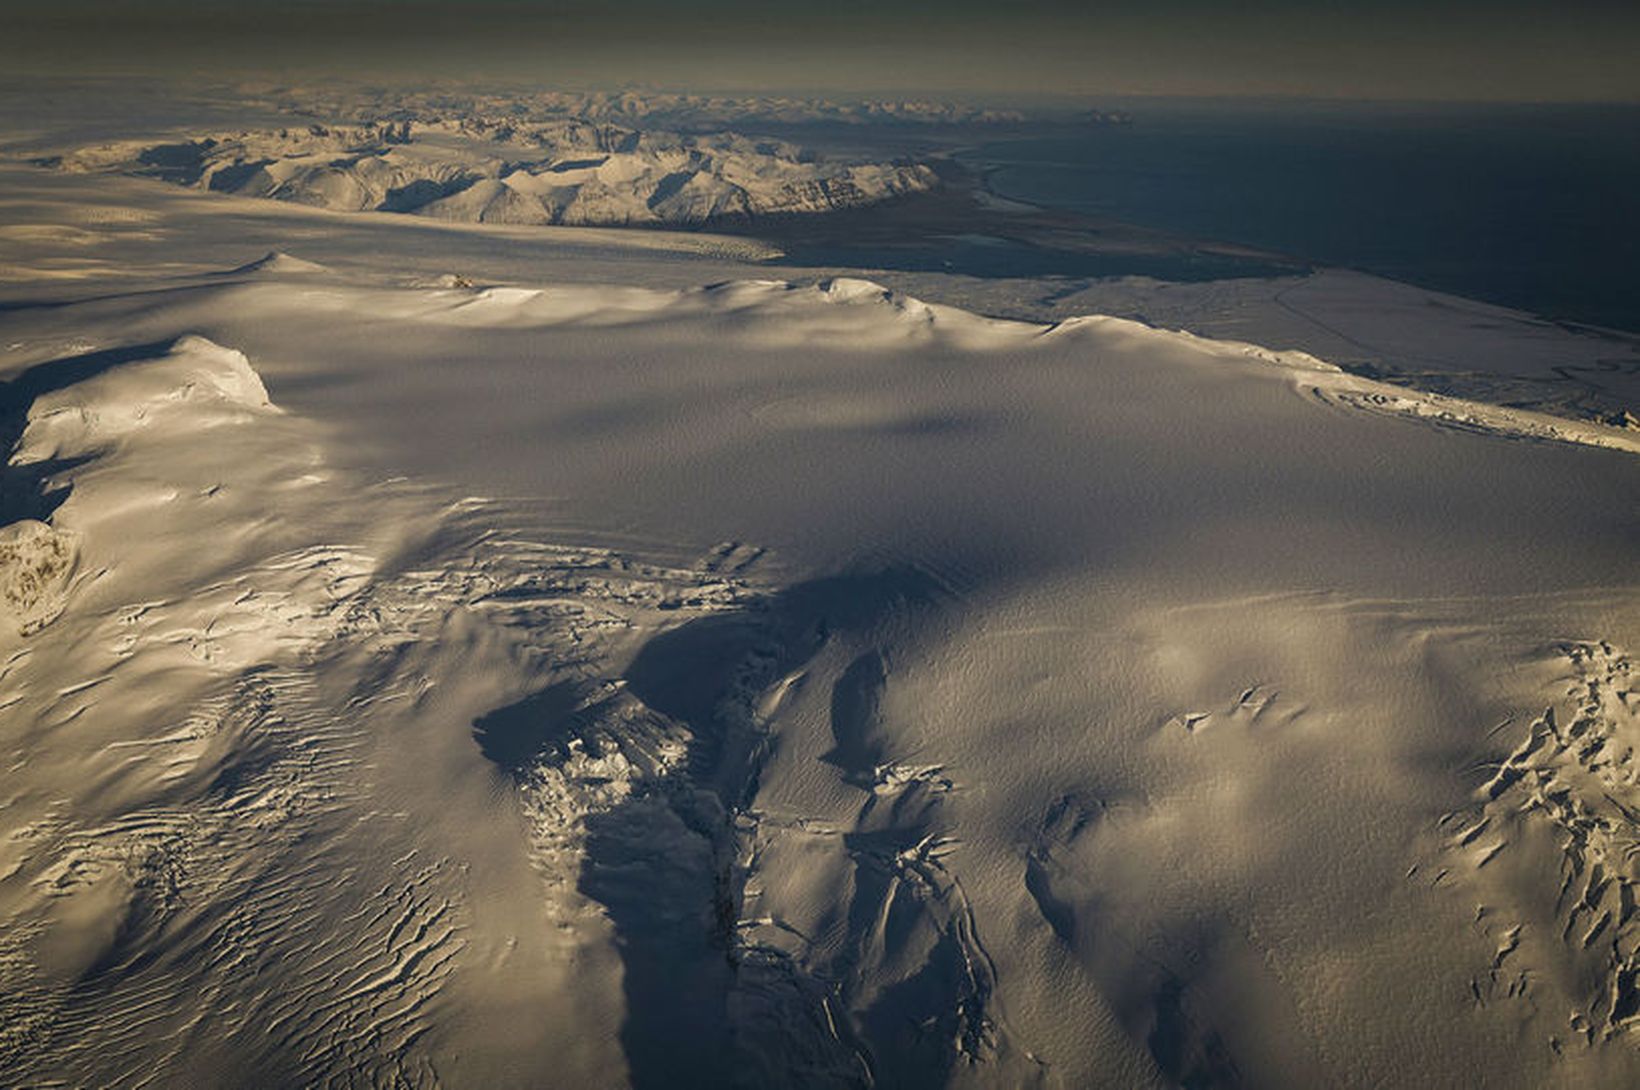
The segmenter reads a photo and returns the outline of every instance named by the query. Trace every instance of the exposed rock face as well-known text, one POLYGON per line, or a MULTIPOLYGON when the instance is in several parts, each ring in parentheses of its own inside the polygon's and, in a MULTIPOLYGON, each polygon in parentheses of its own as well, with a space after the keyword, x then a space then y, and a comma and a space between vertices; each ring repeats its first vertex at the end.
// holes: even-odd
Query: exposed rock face
POLYGON ((416 124, 402 120, 343 127, 321 126, 208 135, 174 143, 127 142, 81 149, 53 161, 64 170, 132 172, 202 189, 296 202, 341 211, 391 211, 465 222, 591 225, 697 224, 720 218, 820 212, 868 204, 933 188, 938 178, 928 166, 910 163, 825 160, 781 141, 755 140, 729 133, 696 136, 651 132, 575 120, 525 124, 477 115, 416 124))
POLYGON ((76 550, 73 537, 37 520, 21 520, 0 528, 0 608, 22 635, 27 635, 49 623, 62 609, 64 588, 75 564, 76 550))

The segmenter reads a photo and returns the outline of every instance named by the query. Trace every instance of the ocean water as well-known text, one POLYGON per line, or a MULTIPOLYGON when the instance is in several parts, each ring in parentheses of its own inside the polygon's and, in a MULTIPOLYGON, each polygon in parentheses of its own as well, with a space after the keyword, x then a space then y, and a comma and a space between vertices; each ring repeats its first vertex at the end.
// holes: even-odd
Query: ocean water
POLYGON ((1152 101, 1129 104, 1134 122, 1124 126, 1062 126, 1017 132, 965 152, 959 157, 988 173, 990 188, 1003 196, 1195 237, 1256 247, 1306 262, 1351 268, 1561 319, 1640 332, 1640 106, 1217 105, 1152 101))

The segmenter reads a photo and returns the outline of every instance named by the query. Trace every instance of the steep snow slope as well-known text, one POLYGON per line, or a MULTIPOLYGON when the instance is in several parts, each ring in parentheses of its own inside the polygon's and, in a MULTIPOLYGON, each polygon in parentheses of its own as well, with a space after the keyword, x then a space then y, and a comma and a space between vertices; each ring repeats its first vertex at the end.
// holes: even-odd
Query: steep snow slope
POLYGON ((7 782, 0 852, 5 1068, 26 1081, 141 1085, 230 1080, 241 1070, 300 1084, 607 1085, 1625 1085, 1638 1075, 1633 847, 1640 798, 1631 658, 1640 627, 1634 567, 1640 473, 1629 432, 1378 385, 1311 358, 1087 317, 1050 326, 990 320, 842 278, 817 287, 743 280, 683 291, 567 285, 408 288, 286 259, 5 312, 6 518, 5 584, 46 605, 0 636, 7 782))

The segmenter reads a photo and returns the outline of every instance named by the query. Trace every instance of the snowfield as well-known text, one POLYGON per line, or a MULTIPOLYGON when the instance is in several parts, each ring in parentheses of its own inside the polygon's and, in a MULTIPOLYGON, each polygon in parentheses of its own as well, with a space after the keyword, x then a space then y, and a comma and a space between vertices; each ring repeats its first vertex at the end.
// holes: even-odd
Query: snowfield
POLYGON ((1314 356, 1095 316, 1003 321, 853 277, 771 276, 768 255, 728 239, 460 226, 272 206, 121 177, 10 168, 0 313, 0 611, 0 1070, 16 1085, 617 1086, 1631 1086, 1640 1076, 1640 712, 1631 653, 1640 643, 1640 447, 1632 428, 1371 378, 1314 356), (272 233, 291 251, 260 260, 249 244, 272 233))

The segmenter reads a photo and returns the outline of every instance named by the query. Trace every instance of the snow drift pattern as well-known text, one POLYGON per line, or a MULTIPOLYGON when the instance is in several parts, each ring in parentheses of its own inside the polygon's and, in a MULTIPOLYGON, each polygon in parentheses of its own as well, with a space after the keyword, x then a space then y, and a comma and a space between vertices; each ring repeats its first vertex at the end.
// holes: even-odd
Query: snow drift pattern
MULTIPOLYGON (((1039 453, 1064 441, 1074 483, 1147 465, 1170 485, 1222 467, 1224 417, 1255 412, 1266 480, 1285 454, 1319 480, 1304 502, 1335 518, 1370 473, 1334 473, 1341 429, 1384 450, 1458 448, 1621 474, 1631 461, 1597 431, 1542 432, 1530 415, 1385 390, 1314 359, 1091 317, 1049 327, 986 319, 846 278, 815 286, 739 281, 695 290, 367 288, 285 255, 182 286, 35 315, 42 347, 74 329, 156 332, 180 320, 245 350, 189 335, 42 357, 0 389, 7 438, 0 572, 31 620, 0 629, 0 735, 16 777, 0 810, 0 1067, 21 1083, 187 1086, 251 1068, 269 1082, 325 1086, 517 1085, 544 1071, 570 1085, 1363 1085, 1485 1069, 1500 1082, 1622 1085, 1636 1067, 1632 607, 1622 586, 1509 601, 1227 591, 1217 571, 1181 589, 1122 568, 1114 554, 1055 571, 1014 561, 990 585, 912 555, 876 555, 838 572, 791 571, 756 543, 618 549, 596 534, 515 530, 520 511, 405 479, 379 485, 337 467, 340 431, 276 407, 226 314, 292 352, 369 352, 390 328, 395 380, 455 374, 523 350, 560 405, 577 392, 553 357, 579 332, 600 347, 709 342, 711 351, 641 371, 643 382, 687 380, 712 435, 774 436, 781 485, 812 483, 800 463, 876 450, 884 478, 919 452, 979 447, 1007 466, 1006 436, 1031 434, 1022 462, 1035 480, 1053 472, 1039 453), (1545 705, 1519 748, 1491 723, 1545 705), (1183 421, 1169 434, 1138 397, 1183 421), (1410 977, 1418 1002, 1384 1003, 1410 977)), ((1267 576, 1285 524, 1247 546, 1233 517, 1169 523, 1125 493, 1124 521, 1155 521, 1267 576)), ((978 509, 1007 497, 963 479, 964 539, 1021 547, 978 509)), ((1064 534, 1078 551, 1107 547, 1038 498, 1028 535, 1064 534)), ((1399 542, 1330 562, 1386 563, 1399 590, 1411 553, 1399 542)), ((603 414, 590 431, 618 443, 629 419, 603 414)), ((587 436, 561 416, 563 451, 587 436)))

